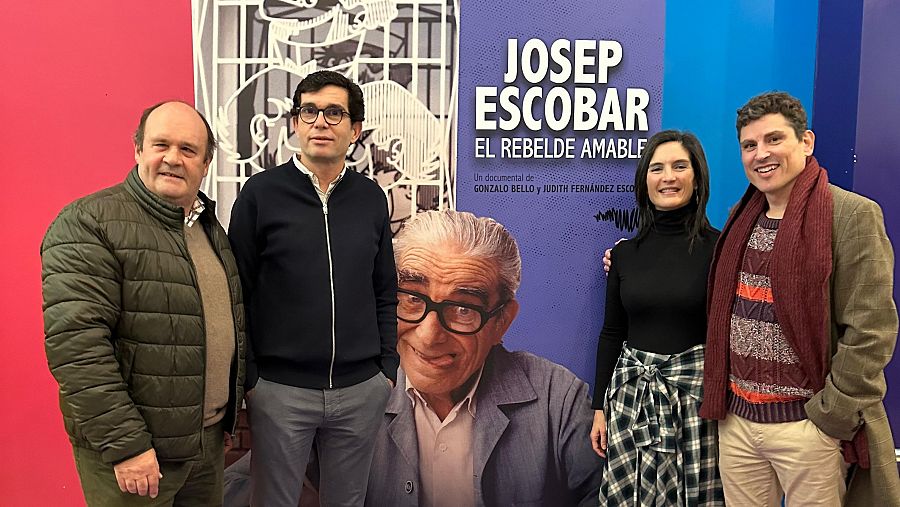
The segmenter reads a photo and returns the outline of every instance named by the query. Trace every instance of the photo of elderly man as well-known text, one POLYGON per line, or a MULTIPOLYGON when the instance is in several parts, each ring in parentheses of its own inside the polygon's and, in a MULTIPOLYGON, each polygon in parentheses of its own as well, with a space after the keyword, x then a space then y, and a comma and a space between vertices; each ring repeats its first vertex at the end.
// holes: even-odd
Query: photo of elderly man
POLYGON ((600 459, 592 450, 588 439, 592 418, 587 384, 563 367, 527 352, 510 352, 501 342, 520 309, 515 294, 521 279, 521 260, 517 244, 507 229, 493 219, 450 210, 422 212, 407 222, 394 240, 398 277, 398 350, 401 366, 378 433, 366 500, 369 506, 570 505, 596 505, 600 478, 600 459))

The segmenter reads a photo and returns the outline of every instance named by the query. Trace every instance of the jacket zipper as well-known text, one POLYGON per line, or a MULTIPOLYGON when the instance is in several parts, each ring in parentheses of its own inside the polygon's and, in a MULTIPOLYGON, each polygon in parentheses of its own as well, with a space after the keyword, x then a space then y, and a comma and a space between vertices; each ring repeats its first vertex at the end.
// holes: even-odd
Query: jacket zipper
MULTIPOLYGON (((201 323, 203 330, 204 341, 203 342, 203 351, 204 361, 203 366, 201 403, 200 407, 201 415, 200 442, 200 456, 204 456, 203 420, 205 404, 206 388, 206 377, 207 373, 206 369, 208 352, 205 339, 206 333, 205 316, 202 301, 202 294, 196 269, 187 244, 186 234, 183 227, 180 232, 182 243, 183 251, 191 266, 191 272, 193 276, 193 282, 200 297, 200 311, 201 323)), ((195 225, 203 225, 195 222, 195 225)))
POLYGON ((332 335, 332 355, 329 370, 329 388, 333 388, 333 371, 336 353, 336 342, 335 313, 336 311, 335 304, 334 281, 333 276, 333 263, 331 249, 328 215, 328 208, 327 199, 330 195, 326 194, 325 199, 322 206, 325 224, 326 242, 328 254, 329 272, 329 277, 331 297, 332 317, 331 327, 332 335))

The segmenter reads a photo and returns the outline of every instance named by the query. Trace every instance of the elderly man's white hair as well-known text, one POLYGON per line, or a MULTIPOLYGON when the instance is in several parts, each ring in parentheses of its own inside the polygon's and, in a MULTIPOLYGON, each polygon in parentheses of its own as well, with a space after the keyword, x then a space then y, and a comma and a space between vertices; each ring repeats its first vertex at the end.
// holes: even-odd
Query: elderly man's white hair
POLYGON ((508 300, 513 298, 521 280, 521 259, 517 243, 505 227, 493 219, 485 217, 476 217, 473 213, 449 210, 421 212, 407 221, 395 238, 394 250, 397 264, 411 247, 423 247, 444 248, 448 245, 455 245, 461 254, 488 260, 494 263, 499 272, 500 284, 499 290, 502 300, 508 300))

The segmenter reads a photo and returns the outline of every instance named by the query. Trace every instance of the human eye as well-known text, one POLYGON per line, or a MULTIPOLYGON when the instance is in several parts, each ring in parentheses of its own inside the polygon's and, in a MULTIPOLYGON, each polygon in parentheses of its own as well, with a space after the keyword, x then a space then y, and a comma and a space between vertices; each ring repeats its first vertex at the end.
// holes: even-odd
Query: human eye
POLYGON ((653 173, 657 173, 661 172, 663 168, 662 167, 661 165, 653 165, 649 167, 649 172, 653 173))
POLYGON ((318 117, 319 111, 315 106, 310 105, 300 106, 299 113, 301 119, 308 123, 314 122, 317 117, 318 117))
POLYGON ((756 144, 751 142, 746 142, 741 145, 743 151, 748 152, 753 150, 756 146, 756 144))
POLYGON ((404 293, 400 293, 398 296, 398 303, 406 305, 420 305, 424 303, 423 299, 417 295, 404 293))
POLYGON ((475 310, 471 308, 463 306, 450 306, 450 312, 454 321, 461 323, 471 323, 475 321, 479 318, 479 313, 475 310))
POLYGON ((329 107, 324 110, 325 116, 333 120, 340 119, 343 115, 343 109, 339 107, 329 107))

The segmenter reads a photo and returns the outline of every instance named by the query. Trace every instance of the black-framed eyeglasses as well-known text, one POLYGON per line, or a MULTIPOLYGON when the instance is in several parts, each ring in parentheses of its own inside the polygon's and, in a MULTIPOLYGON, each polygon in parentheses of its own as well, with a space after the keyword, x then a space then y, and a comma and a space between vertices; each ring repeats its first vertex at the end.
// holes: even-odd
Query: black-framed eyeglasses
POLYGON ((400 320, 410 323, 421 323, 431 311, 435 311, 442 326, 447 330, 456 334, 469 335, 477 333, 486 325, 489 320, 499 314, 507 302, 502 303, 492 310, 487 310, 477 305, 452 301, 435 302, 422 293, 405 289, 398 289, 398 298, 397 315, 400 320))
POLYGON ((312 105, 305 105, 300 107, 296 110, 299 117, 304 123, 313 124, 317 119, 320 112, 323 113, 326 122, 330 125, 336 125, 340 123, 344 115, 350 116, 350 114, 338 106, 330 106, 323 109, 320 109, 312 105))

